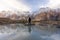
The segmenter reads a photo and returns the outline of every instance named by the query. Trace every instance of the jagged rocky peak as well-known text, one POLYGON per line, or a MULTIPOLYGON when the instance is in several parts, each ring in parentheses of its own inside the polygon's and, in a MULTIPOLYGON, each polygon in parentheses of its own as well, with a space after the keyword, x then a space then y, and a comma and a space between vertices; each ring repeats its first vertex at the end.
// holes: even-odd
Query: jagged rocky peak
POLYGON ((17 10, 13 11, 7 10, 9 11, 0 11, 0 18, 6 18, 15 19, 13 20, 18 19, 18 20, 21 19, 25 19, 28 15, 30 12, 28 11, 15 11, 17 10))
POLYGON ((60 8, 53 9, 49 8, 40 8, 39 10, 34 13, 37 15, 34 16, 35 20, 40 20, 38 21, 43 20, 60 20, 60 8))

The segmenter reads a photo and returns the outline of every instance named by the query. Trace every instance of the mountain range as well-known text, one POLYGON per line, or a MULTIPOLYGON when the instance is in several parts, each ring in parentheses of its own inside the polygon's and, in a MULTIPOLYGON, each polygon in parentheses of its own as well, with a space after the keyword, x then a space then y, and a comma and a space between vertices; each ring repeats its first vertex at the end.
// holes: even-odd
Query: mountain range
POLYGON ((60 8, 58 8, 52 9, 47 7, 45 8, 40 8, 39 10, 32 12, 26 11, 28 12, 24 11, 15 11, 17 10, 13 11, 8 11, 10 10, 6 11, 0 11, 0 18, 8 18, 12 20, 27 20, 29 16, 30 18, 31 16, 32 20, 40 21, 43 20, 47 20, 45 21, 50 20, 56 20, 54 21, 59 20, 60 20, 60 8))

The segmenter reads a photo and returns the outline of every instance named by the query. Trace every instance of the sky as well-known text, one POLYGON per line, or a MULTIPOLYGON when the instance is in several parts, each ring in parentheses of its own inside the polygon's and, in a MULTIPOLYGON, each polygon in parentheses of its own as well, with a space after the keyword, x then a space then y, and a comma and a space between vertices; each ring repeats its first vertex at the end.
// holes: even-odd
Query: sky
POLYGON ((55 8, 60 8, 60 0, 0 0, 0 11, 5 10, 13 10, 26 11, 35 11, 42 7, 46 7, 55 8))

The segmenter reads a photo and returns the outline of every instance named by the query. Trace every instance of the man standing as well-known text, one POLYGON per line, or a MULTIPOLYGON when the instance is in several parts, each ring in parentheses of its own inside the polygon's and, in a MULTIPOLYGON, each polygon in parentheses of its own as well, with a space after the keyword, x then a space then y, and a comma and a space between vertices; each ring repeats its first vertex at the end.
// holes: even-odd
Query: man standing
POLYGON ((29 16, 28 23, 31 24, 31 18, 29 16))

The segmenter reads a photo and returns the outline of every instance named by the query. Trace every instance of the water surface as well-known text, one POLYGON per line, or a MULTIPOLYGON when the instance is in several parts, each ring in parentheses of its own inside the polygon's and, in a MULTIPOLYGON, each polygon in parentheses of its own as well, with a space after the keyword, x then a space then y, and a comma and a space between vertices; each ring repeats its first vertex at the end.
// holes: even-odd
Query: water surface
POLYGON ((17 24, 10 24, 8 25, 0 25, 0 40, 60 40, 60 29, 58 28, 55 27, 57 26, 46 25, 48 26, 35 25, 29 25, 17 24))

